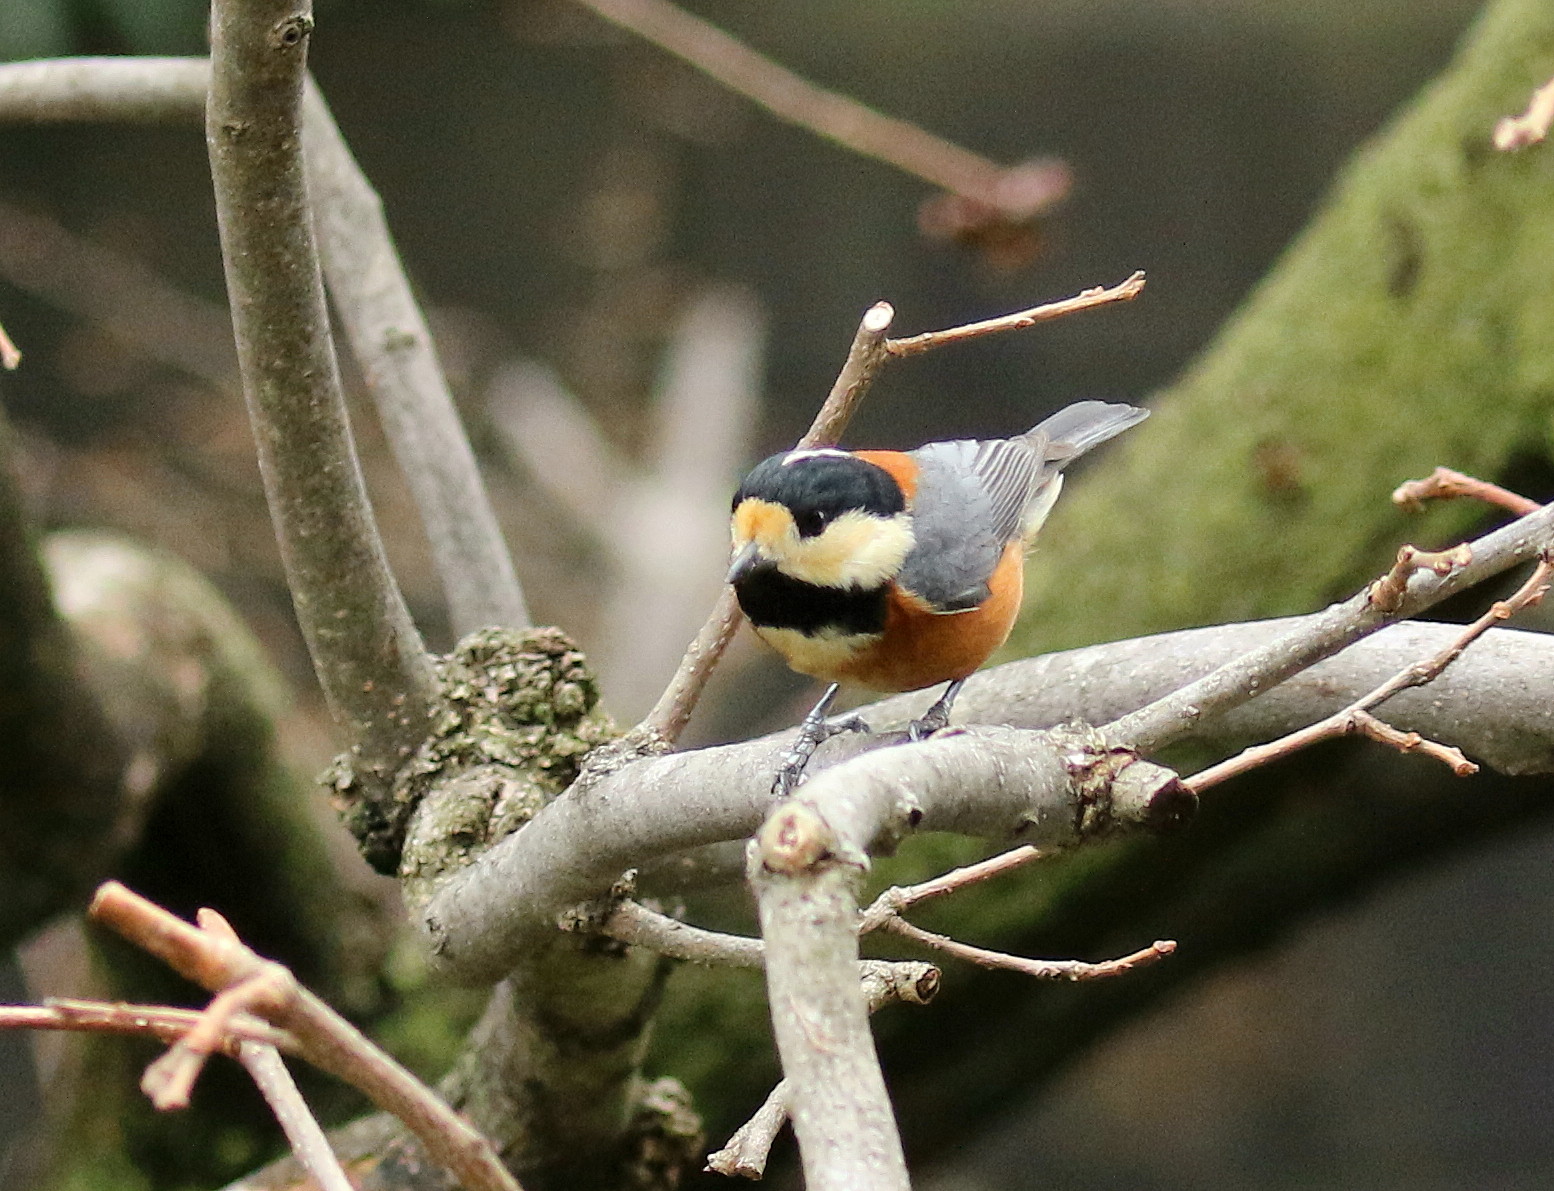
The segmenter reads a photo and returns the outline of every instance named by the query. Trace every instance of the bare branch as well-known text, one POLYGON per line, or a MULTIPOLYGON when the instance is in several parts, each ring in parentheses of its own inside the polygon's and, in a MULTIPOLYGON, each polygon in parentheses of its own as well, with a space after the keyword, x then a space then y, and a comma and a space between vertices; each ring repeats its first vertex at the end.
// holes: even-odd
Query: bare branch
POLYGON ((343 401, 313 235, 313 222, 301 150, 301 108, 312 14, 288 0, 216 0, 211 14, 212 68, 207 137, 241 375, 257 443, 260 465, 296 611, 330 705, 358 745, 364 775, 385 783, 422 738, 436 691, 431 662, 387 563, 364 486, 343 401))
MULTIPOLYGON (((630 945, 644 947, 671 958, 694 963, 762 970, 766 964, 766 950, 763 940, 711 931, 666 916, 629 899, 614 903, 608 915, 598 922, 591 922, 586 914, 566 924, 573 929, 591 930, 630 945)), ((871 1013, 895 1000, 919 1005, 929 1003, 939 990, 940 974, 933 965, 916 961, 895 961, 860 959, 858 975, 871 1013)))
POLYGON ((578 0, 596 14, 649 40, 785 121, 807 129, 854 152, 875 159, 1018 220, 1032 219, 1063 196, 1067 186, 1032 186, 1019 165, 1008 169, 908 122, 884 115, 846 96, 818 87, 755 51, 722 30, 664 0, 578 0))
MULTIPOLYGON (((1448 765, 1459 776, 1469 776, 1479 769, 1456 748, 1445 746, 1413 732, 1401 732, 1371 715, 1372 710, 1406 689, 1421 687, 1434 681, 1494 625, 1500 624, 1519 611, 1542 600, 1554 569, 1544 557, 1531 575, 1511 598, 1496 602, 1433 657, 1401 669, 1389 679, 1328 718, 1278 739, 1246 750, 1187 779, 1188 786, 1199 793, 1234 776, 1329 738, 1357 732, 1405 752, 1419 751, 1448 765)), ((1401 552, 1398 566, 1406 565, 1401 552)))
POLYGON ((166 122, 198 119, 209 87, 210 65, 207 58, 118 56, 35 60, 0 64, 0 121, 50 122, 59 121, 166 122))
POLYGON ((1043 960, 1029 959, 977 947, 917 927, 894 913, 881 920, 880 929, 986 968, 1011 971, 1042 980, 1085 981, 1121 975, 1154 963, 1176 952, 1176 942, 1167 940, 1158 941, 1143 949, 1113 960, 1094 963, 1076 960, 1043 960))
POLYGON ((433 1158, 477 1191, 517 1191, 517 1183, 480 1136, 418 1080, 311 993, 300 986, 283 966, 260 958, 204 914, 202 926, 191 925, 113 881, 100 887, 89 911, 92 917, 170 965, 182 975, 218 994, 233 994, 220 1007, 222 1033, 234 1018, 225 1017, 232 1006, 257 1013, 295 1037, 300 1054, 310 1062, 359 1088, 379 1107, 401 1119, 433 1158))
POLYGON ((1143 291, 1145 284, 1145 273, 1136 271, 1121 283, 1111 287, 1093 287, 1072 298, 1041 305, 1019 312, 940 331, 923 333, 906 338, 889 340, 885 348, 891 355, 903 357, 922 353, 940 347, 1004 331, 1024 329, 1074 313, 1117 302, 1130 301, 1143 291))
POLYGON ((1503 151, 1524 149, 1544 139, 1554 118, 1554 78, 1533 92, 1527 110, 1521 116, 1500 118, 1493 131, 1493 142, 1496 148, 1503 151))
POLYGON ((317 1120, 312 1115, 275 1048, 251 1041, 245 1041, 239 1044, 239 1059, 272 1109, 298 1159, 322 1191, 354 1191, 317 1120))
MULTIPOLYGON (((791 731, 736 744, 647 758, 596 775, 544 808, 522 831, 502 841, 450 880, 416 920, 427 933, 437 961, 471 979, 506 970, 535 930, 544 930, 565 908, 602 895, 622 871, 694 849, 749 838, 767 814, 771 771, 788 746, 791 731)), ((1331 634, 1332 611, 1302 617, 1181 631, 1016 661, 972 676, 957 704, 968 721, 1032 729, 1072 719, 1103 723, 1126 716, 1253 654, 1285 655, 1290 643, 1331 634)), ((1392 722, 1434 737, 1446 733, 1471 754, 1505 773, 1554 773, 1554 734, 1547 711, 1554 692, 1554 636, 1495 628, 1426 692, 1402 692, 1390 704, 1392 722)), ((905 734, 877 730, 921 713, 922 696, 906 695, 863 709, 878 728, 872 737, 837 737, 815 755, 814 773, 872 754, 903 789, 926 789, 921 826, 997 839, 1021 829, 1032 810, 1002 773, 994 772, 984 787, 984 742, 997 737, 1028 765, 1031 736, 997 736, 1001 729, 969 728, 908 749, 897 748, 905 734)), ((1171 735, 1222 749, 1281 735, 1345 707, 1391 675, 1456 639, 1458 626, 1411 622, 1387 628, 1218 717, 1192 716, 1171 735)), ((1056 822, 1074 814, 1073 805, 1059 800, 1046 811, 1056 822)))
POLYGON ((1426 500, 1462 497, 1477 499, 1507 510, 1519 516, 1527 515, 1539 507, 1538 503, 1502 487, 1444 467, 1437 467, 1428 478, 1405 482, 1392 493, 1392 502, 1403 508, 1417 511, 1426 500))
POLYGON ((762 832, 752 852, 751 877, 768 954, 767 974, 768 1000, 784 1076, 790 1087, 794 1128, 799 1141, 806 1188, 816 1191, 905 1191, 909 1186, 904 1156, 868 1024, 868 1009, 857 981, 856 886, 862 871, 818 839, 814 841, 829 857, 812 864, 789 847, 810 824, 825 832, 815 815, 795 823, 797 809, 776 812, 762 832))
MULTIPOLYGON (((769 814, 770 773, 783 745, 780 737, 686 754, 673 754, 632 762, 619 772, 581 783, 545 807, 523 830, 497 843, 472 864, 446 877, 417 916, 435 966, 471 981, 502 973, 571 906, 601 895, 620 873, 642 860, 706 843, 749 837, 769 814)), ((983 727, 944 734, 909 749, 887 747, 903 738, 884 734, 848 745, 850 760, 834 768, 856 774, 858 820, 846 838, 884 843, 917 826, 994 838, 1023 835, 1038 846, 1072 843, 1083 834, 1121 824, 1163 828, 1177 821, 1193 802, 1168 770, 1109 753, 1088 737, 983 727)))

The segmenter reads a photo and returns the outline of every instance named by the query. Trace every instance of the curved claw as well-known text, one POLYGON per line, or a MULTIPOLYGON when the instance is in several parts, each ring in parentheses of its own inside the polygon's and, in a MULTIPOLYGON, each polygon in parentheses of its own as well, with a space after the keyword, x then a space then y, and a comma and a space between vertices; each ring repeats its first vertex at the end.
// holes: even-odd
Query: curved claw
POLYGON ((909 723, 907 730, 910 741, 916 743, 927 739, 935 733, 948 726, 952 706, 965 680, 956 680, 950 682, 943 694, 920 718, 909 723))

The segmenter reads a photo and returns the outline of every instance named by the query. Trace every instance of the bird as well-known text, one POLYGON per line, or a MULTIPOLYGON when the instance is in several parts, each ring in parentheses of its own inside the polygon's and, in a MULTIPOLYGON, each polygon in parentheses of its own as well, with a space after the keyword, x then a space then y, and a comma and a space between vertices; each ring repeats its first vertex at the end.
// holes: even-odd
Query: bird
POLYGON ((1022 602, 1024 553, 1060 494, 1065 465, 1148 417, 1148 410, 1121 403, 1082 401, 1063 408, 1023 434, 1002 439, 933 441, 912 451, 802 448, 769 457, 751 469, 733 496, 731 526, 733 553, 727 579, 756 634, 783 657, 792 670, 831 684, 804 721, 773 782, 773 794, 786 797, 800 783, 810 758, 823 741, 843 731, 868 729, 858 717, 829 722, 826 715, 844 683, 880 692, 905 692, 947 684, 941 696, 907 731, 917 741, 947 726, 960 686, 1007 640, 1022 602))

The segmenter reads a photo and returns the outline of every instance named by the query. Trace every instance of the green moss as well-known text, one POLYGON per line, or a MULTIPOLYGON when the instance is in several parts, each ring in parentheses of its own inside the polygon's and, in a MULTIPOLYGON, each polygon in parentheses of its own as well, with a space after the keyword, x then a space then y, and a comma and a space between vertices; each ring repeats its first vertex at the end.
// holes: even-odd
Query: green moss
POLYGON ((1506 0, 1487 11, 1450 69, 1350 162, 1316 218, 1193 367, 1155 402, 1156 415, 1074 484, 1055 513, 1029 572, 1027 614, 1010 647, 1021 654, 1184 626, 1309 610, 1349 591, 1382 568, 1403 540, 1439 542, 1462 532, 1479 513, 1472 506, 1441 506, 1422 518, 1392 510, 1388 498, 1395 485, 1444 465, 1487 476, 1499 475, 1517 452, 1547 452, 1554 401, 1554 359, 1546 329, 1554 323, 1554 274, 1545 267, 1554 246, 1554 156, 1545 149, 1499 154, 1488 141, 1497 117, 1522 110, 1533 87, 1554 73, 1554 10, 1533 0, 1506 0))

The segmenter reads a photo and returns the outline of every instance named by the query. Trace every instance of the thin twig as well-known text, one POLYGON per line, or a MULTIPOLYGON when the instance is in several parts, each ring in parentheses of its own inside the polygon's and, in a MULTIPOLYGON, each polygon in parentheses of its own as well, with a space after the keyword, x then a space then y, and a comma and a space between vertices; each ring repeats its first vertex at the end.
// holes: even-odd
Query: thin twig
MULTIPOLYGON (((260 958, 205 913, 200 926, 189 924, 117 883, 109 882, 99 888, 89 910, 91 916, 157 957, 189 979, 218 994, 223 1017, 234 1003, 286 1030, 295 1040, 301 1057, 360 1089, 376 1104, 402 1121, 432 1156, 474 1191, 517 1191, 518 1184, 479 1134, 420 1082, 309 991, 301 987, 284 966, 260 958)), ((238 1018, 226 1017, 223 1032, 238 1018)))
MULTIPOLYGON (((741 613, 732 589, 725 587, 707 621, 687 651, 670 683, 636 731, 652 739, 673 745, 683 731, 715 667, 739 625, 741 613)), ((883 343, 895 311, 888 303, 880 302, 871 307, 863 316, 844 365, 819 412, 798 445, 802 449, 836 444, 886 357, 883 343)))
POLYGON ((901 339, 891 339, 886 344, 886 350, 893 356, 903 357, 922 353, 940 347, 1004 331, 1024 329, 1074 313, 1117 302, 1132 300, 1143 291, 1145 284, 1144 271, 1137 271, 1120 283, 1111 287, 1094 287, 1083 291, 1077 296, 1006 315, 935 332, 928 332, 901 339))
POLYGON ((1198 721, 1238 706, 1388 624, 1413 616, 1447 597, 1519 564, 1541 556, 1554 544, 1554 505, 1547 505, 1468 544, 1472 561, 1443 575, 1428 568, 1412 572, 1398 607, 1389 612, 1374 605, 1368 589, 1299 622, 1289 633, 1120 718, 1101 728, 1110 739, 1148 753, 1189 732, 1198 721))
POLYGON ((1346 707, 1316 723, 1278 739, 1249 748, 1190 777, 1184 783, 1197 794, 1235 776, 1325 740, 1356 732, 1405 752, 1420 752, 1445 763, 1459 776, 1469 776, 1479 769, 1456 748, 1431 741, 1415 732, 1403 732, 1379 720, 1370 712, 1403 690, 1423 686, 1435 680, 1475 641, 1491 628, 1542 599, 1554 570, 1546 558, 1541 558, 1535 570, 1511 597, 1495 603, 1433 657, 1405 668, 1346 707))
MULTIPOLYGON (((184 1036, 202 1019, 203 1012, 179 1008, 58 998, 49 998, 39 1006, 0 1006, 0 1029, 37 1029, 150 1036, 171 1044, 184 1036)), ((290 1053, 298 1053, 298 1045, 289 1033, 249 1014, 239 1014, 228 1021, 222 1050, 235 1058, 237 1045, 243 1041, 260 1042, 290 1053)))
POLYGON ((1437 467, 1430 476, 1420 480, 1408 481, 1398 487, 1392 495, 1392 502, 1403 508, 1418 510, 1426 500, 1462 497, 1476 499, 1507 510, 1518 516, 1525 516, 1540 507, 1537 502, 1497 485, 1445 467, 1437 467))
POLYGON ((1011 971, 1044 980, 1085 981, 1121 975, 1164 958, 1176 951, 1176 942, 1168 940, 1157 941, 1146 948, 1116 959, 1094 963, 1076 960, 1043 960, 1029 959, 977 947, 922 929, 897 916, 890 916, 881 921, 880 928, 910 940, 983 967, 1011 971))
POLYGON ((322 1191, 354 1191, 325 1134, 305 1102, 275 1048, 245 1040, 239 1047, 239 1060, 249 1073, 279 1122, 296 1157, 322 1191))
POLYGON ((859 932, 864 933, 880 928, 885 918, 896 915, 921 901, 942 896, 1021 867, 1041 857, 1043 853, 1034 847, 1021 846, 974 864, 958 868, 925 882, 906 887, 896 886, 883 891, 864 912, 860 920, 859 932))
MULTIPOLYGON (((766 950, 762 939, 711 931, 674 919, 628 899, 615 902, 604 919, 595 921, 585 914, 563 922, 569 928, 593 931, 629 945, 647 948, 673 959, 702 964, 762 970, 766 964, 766 950)), ((940 973, 933 965, 917 961, 895 961, 864 959, 859 961, 859 976, 871 1013, 894 1001, 923 1005, 934 999, 940 984, 940 973)))
POLYGON ((19 365, 22 359, 22 354, 5 330, 4 326, 0 324, 0 366, 9 371, 15 370, 19 365))
POLYGON ((1493 142, 1496 148, 1503 151, 1523 149, 1544 139, 1554 118, 1554 78, 1533 92, 1527 110, 1520 116, 1500 118, 1493 131, 1493 142))
POLYGON ((211 22, 211 83, 206 129, 226 276, 245 396, 254 426, 262 475, 299 621, 330 706, 359 749, 361 777, 387 784, 407 752, 421 743, 436 690, 431 662, 388 565, 364 485, 348 423, 325 303, 301 148, 302 101, 312 13, 292 0, 214 0, 211 22))
POLYGON ((871 157, 942 188, 995 209, 1013 219, 1031 219, 1064 195, 1065 187, 1027 185, 1018 167, 1007 168, 910 123, 882 114, 846 96, 818 87, 754 50, 722 30, 664 0, 578 0, 596 14, 647 39, 785 121, 801 126, 858 154, 871 157))
POLYGON ((757 1181, 763 1177, 772 1145, 791 1114, 791 1087, 784 1078, 776 1084, 756 1113, 730 1137, 723 1148, 708 1155, 705 1170, 729 1177, 741 1177, 757 1181))

